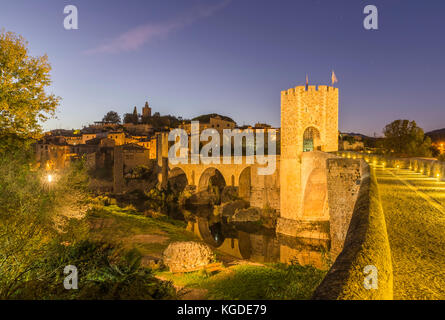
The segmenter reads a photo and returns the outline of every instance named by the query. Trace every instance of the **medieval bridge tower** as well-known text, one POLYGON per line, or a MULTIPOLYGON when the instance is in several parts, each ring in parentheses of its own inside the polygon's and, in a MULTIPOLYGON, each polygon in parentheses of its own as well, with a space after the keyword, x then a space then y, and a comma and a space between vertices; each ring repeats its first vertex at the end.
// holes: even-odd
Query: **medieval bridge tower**
POLYGON ((339 95, 338 88, 321 85, 317 86, 299 86, 281 92, 281 148, 280 171, 280 214, 282 219, 297 221, 324 221, 329 220, 327 204, 326 159, 333 156, 325 152, 338 151, 338 115, 339 95))

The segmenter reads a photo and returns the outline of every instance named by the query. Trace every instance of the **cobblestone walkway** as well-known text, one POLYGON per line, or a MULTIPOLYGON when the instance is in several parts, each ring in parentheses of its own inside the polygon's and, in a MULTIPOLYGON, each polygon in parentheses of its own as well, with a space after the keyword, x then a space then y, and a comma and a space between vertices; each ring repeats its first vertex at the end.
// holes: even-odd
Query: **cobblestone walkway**
POLYGON ((394 271, 394 299, 445 299, 445 182, 438 182, 437 179, 429 178, 409 170, 386 169, 375 167, 385 217, 392 255, 392 259, 394 271))

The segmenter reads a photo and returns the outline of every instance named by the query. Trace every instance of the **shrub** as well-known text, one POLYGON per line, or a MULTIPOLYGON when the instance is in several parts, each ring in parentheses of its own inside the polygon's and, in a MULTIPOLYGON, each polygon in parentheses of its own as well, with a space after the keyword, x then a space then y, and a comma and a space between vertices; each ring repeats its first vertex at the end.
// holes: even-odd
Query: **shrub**
POLYGON ((41 261, 41 267, 33 280, 25 282, 23 288, 12 298, 25 299, 147 299, 172 299, 176 297, 176 291, 170 282, 162 281, 154 277, 150 269, 140 267, 141 257, 140 252, 135 249, 125 252, 106 243, 83 240, 73 245, 65 246, 61 244, 54 244, 48 253, 48 257, 41 261), (65 290, 62 284, 65 276, 62 272, 65 265, 75 265, 78 271, 78 290, 65 290))
POLYGON ((29 281, 34 271, 40 268, 37 262, 45 256, 51 242, 67 232, 67 228, 71 227, 73 224, 69 222, 71 218, 81 219, 87 210, 85 189, 87 180, 82 163, 76 163, 70 168, 61 173, 59 179, 50 186, 44 182, 45 176, 42 171, 31 169, 32 160, 28 152, 17 152, 12 154, 4 154, 0 156, 0 257, 0 298, 8 298, 12 296, 22 287, 23 281, 29 281))

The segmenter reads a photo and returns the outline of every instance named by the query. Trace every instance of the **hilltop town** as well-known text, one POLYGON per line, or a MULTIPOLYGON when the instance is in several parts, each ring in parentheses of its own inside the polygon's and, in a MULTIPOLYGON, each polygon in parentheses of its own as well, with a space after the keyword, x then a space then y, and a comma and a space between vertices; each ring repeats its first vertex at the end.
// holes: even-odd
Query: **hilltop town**
POLYGON ((157 157, 160 135, 176 128, 183 128, 190 136, 191 126, 191 120, 199 122, 199 132, 213 127, 221 136, 224 129, 233 129, 237 128, 241 130, 273 128, 272 126, 264 123, 257 123, 253 126, 248 125, 238 126, 236 122, 229 117, 213 113, 199 116, 189 120, 169 115, 162 115, 158 112, 153 113, 149 103, 145 102, 140 114, 136 105, 131 113, 124 113, 122 122, 117 112, 111 111, 106 114, 101 121, 97 121, 80 129, 56 129, 46 132, 41 139, 34 144, 37 164, 48 171, 66 169, 72 161, 83 159, 85 162, 92 180, 91 186, 98 191, 113 191, 113 169, 115 149, 118 147, 124 152, 123 163, 125 170, 124 174, 128 178, 140 178, 140 174, 135 176, 134 172, 146 171, 152 168, 157 157))

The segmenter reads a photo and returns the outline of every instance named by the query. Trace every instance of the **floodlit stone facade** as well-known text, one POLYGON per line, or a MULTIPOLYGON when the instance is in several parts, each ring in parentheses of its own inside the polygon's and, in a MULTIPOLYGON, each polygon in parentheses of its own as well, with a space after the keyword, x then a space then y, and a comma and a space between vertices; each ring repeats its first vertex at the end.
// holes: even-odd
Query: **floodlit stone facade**
MULTIPOLYGON (((319 151, 330 152, 338 150, 338 107, 339 99, 338 88, 327 86, 299 86, 281 92, 281 124, 280 199, 280 210, 282 218, 296 220, 301 219, 304 213, 306 220, 319 220, 328 219, 327 215, 316 215, 312 216, 304 212, 304 186, 312 181, 303 181, 303 177, 312 175, 308 170, 316 167, 311 163, 306 165, 302 161, 302 154, 307 151, 319 151), (303 168, 304 164, 308 168, 303 168)), ((324 181, 313 181, 316 185, 322 188, 324 181)), ((321 174, 313 179, 326 179, 321 174)))

